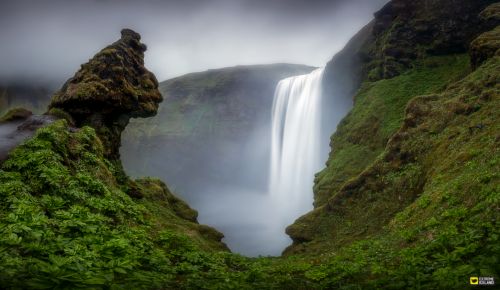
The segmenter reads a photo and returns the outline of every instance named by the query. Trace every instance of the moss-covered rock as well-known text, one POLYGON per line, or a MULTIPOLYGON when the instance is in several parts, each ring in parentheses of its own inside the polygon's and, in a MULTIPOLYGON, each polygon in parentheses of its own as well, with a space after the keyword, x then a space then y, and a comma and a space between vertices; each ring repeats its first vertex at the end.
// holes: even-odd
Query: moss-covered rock
POLYGON ((490 5, 483 10, 480 15, 481 20, 487 22, 488 26, 492 28, 496 27, 496 26, 500 25, 500 3, 495 3, 490 5))
POLYGON ((498 50, 500 46, 500 4, 496 3, 489 6, 480 14, 481 18, 488 26, 493 25, 494 28, 490 31, 485 32, 475 39, 471 44, 469 52, 471 57, 471 64, 474 69, 478 67, 487 59, 495 55, 498 55, 498 50))
POLYGON ((415 60, 431 55, 441 55, 455 53, 463 53, 467 52, 470 42, 481 33, 491 28, 484 25, 480 18, 479 14, 485 7, 497 1, 491 0, 470 0, 457 2, 453 0, 393 0, 386 4, 381 10, 376 13, 372 31, 373 35, 373 41, 369 40, 363 46, 361 50, 365 52, 365 77, 372 81, 384 78, 391 78, 400 74, 413 66, 415 60))
POLYGON ((162 97, 158 89, 158 83, 154 75, 144 67, 144 53, 147 47, 140 42, 140 35, 129 29, 123 29, 121 39, 97 53, 88 63, 82 65, 80 70, 64 84, 62 88, 54 94, 49 109, 57 108, 69 113, 78 127, 88 125, 95 128, 104 144, 106 157, 113 159, 118 159, 121 133, 127 125, 130 118, 143 117, 149 117, 155 115, 162 97))
POLYGON ((58 119, 65 119, 71 126, 75 126, 75 123, 71 115, 65 111, 61 109, 55 108, 51 108, 46 114, 54 117, 58 119))
POLYGON ((14 108, 10 110, 9 110, 6 114, 0 117, 0 124, 13 121, 17 121, 24 120, 31 116, 32 112, 26 109, 22 108, 14 108))
POLYGON ((491 31, 482 34, 471 43, 470 55, 473 68, 477 68, 487 59, 499 54, 500 40, 500 25, 498 27, 491 31))
POLYGON ((157 179, 146 178, 137 180, 136 181, 142 190, 150 200, 164 203, 165 207, 169 207, 173 211, 180 217, 188 221, 197 222, 198 213, 194 210, 189 207, 186 202, 174 195, 167 187, 163 182, 157 179))

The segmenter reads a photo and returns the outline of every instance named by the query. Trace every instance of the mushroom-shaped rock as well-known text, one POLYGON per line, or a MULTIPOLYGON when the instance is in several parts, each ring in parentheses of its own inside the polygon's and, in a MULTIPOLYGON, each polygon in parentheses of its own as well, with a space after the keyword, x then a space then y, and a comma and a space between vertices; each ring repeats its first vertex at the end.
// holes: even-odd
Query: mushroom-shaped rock
POLYGON ((103 142, 106 152, 106 156, 111 159, 118 159, 121 135, 128 123, 130 118, 154 116, 157 112, 159 103, 163 100, 158 88, 158 82, 154 75, 144 67, 144 53, 147 47, 140 42, 140 35, 132 30, 124 28, 121 32, 121 39, 103 49, 88 62, 82 65, 79 71, 63 85, 61 89, 54 94, 49 109, 60 109, 71 115, 77 127, 88 125, 94 128, 103 142))

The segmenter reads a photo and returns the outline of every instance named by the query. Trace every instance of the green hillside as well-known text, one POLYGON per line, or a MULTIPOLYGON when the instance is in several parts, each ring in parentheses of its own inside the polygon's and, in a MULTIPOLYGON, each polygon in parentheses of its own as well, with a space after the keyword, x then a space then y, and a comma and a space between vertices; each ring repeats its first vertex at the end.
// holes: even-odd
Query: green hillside
MULTIPOLYGON (((198 128, 211 134, 219 131, 213 112, 231 111, 236 107, 191 106, 192 102, 202 103, 207 95, 216 100, 231 87, 222 76, 198 78, 196 74, 168 82, 171 88, 191 87, 190 92, 166 93, 164 107, 160 107, 160 90, 165 89, 144 66, 143 58, 146 47, 140 41, 140 35, 128 29, 122 30, 122 38, 99 53, 79 70, 56 94, 48 114, 63 117, 36 131, 33 137, 18 146, 0 166, 0 289, 433 289, 468 289, 470 277, 500 277, 500 122, 500 5, 494 1, 411 0, 392 0, 382 9, 356 42, 356 51, 345 55, 350 59, 343 63, 362 75, 352 110, 343 120, 331 140, 332 151, 325 169, 315 177, 315 208, 286 229, 294 242, 281 257, 246 258, 229 252, 221 240, 223 235, 214 229, 196 222, 196 212, 171 192, 163 182, 150 178, 132 179, 124 173, 118 152, 122 133, 131 118, 155 116, 159 107, 172 112, 172 127, 154 128, 140 136, 160 134, 192 135, 198 128), (210 116, 214 123, 198 122, 195 116, 210 116), (174 120, 186 115, 193 120, 185 125, 174 120), (215 91, 200 93, 207 83, 214 84, 215 91)), ((344 93, 351 91, 358 81, 352 81, 344 93)), ((324 82, 339 72, 334 68, 324 82)), ((335 67, 335 58, 328 66, 335 67)), ((171 118, 160 113, 159 118, 171 118)))

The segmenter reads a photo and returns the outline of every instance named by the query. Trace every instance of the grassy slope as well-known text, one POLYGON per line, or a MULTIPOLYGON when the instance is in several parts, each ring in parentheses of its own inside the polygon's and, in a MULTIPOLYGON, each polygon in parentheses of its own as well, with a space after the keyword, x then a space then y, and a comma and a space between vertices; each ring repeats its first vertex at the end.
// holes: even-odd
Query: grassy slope
POLYGON ((498 138, 500 57, 495 57, 464 79, 449 86, 440 93, 413 98, 407 107, 402 126, 391 139, 379 158, 361 174, 340 191, 338 199, 330 199, 326 206, 320 207, 318 219, 329 230, 328 239, 321 245, 322 255, 250 259, 225 252, 203 250, 203 229, 189 221, 194 214, 170 195, 162 184, 150 179, 137 181, 146 198, 140 202, 125 195, 111 165, 102 158, 102 147, 89 127, 70 134, 63 120, 40 130, 35 137, 15 150, 0 172, 1 215, 0 220, 0 285, 4 288, 101 288, 250 289, 378 289, 463 289, 471 275, 498 276, 499 228, 498 220, 500 160, 498 138), (361 234, 347 244, 340 237, 351 229, 366 230, 361 234), (333 247, 340 239, 344 247, 333 247), (199 237, 198 243, 188 235, 199 237))
POLYGON ((322 249, 332 255, 316 274, 327 287, 346 286, 351 283, 362 284, 366 287, 441 289, 464 289, 469 276, 499 276, 500 229, 498 208, 500 200, 500 158, 498 134, 500 127, 498 123, 500 102, 500 57, 496 56, 464 79, 447 87, 443 92, 414 98, 407 107, 403 125, 391 139, 383 154, 360 175, 342 188, 336 197, 329 200, 328 205, 316 210, 316 219, 324 230, 321 235, 329 239, 321 244, 322 249), (359 241, 350 244, 343 238, 348 234, 359 241), (331 253, 332 249, 337 249, 337 255, 331 253))
POLYGON ((438 91, 443 88, 445 84, 462 76, 468 71, 468 57, 464 55, 454 55, 442 57, 433 57, 421 62, 416 68, 409 71, 400 76, 390 79, 364 83, 355 97, 355 106, 339 125, 336 132, 332 137, 331 143, 332 149, 326 168, 317 175, 315 185, 315 206, 323 205, 346 181, 356 176, 381 153, 390 137, 399 127, 404 116, 404 112, 407 102, 413 97, 438 91))
POLYGON ((296 253, 303 249, 307 255, 249 259, 221 251, 217 232, 193 223, 195 212, 170 193, 161 182, 150 179, 137 180, 137 186, 144 196, 142 200, 133 199, 126 195, 127 188, 115 165, 102 158, 102 146, 92 129, 86 128, 73 132, 61 121, 38 131, 36 136, 16 149, 0 169, 0 288, 103 289, 287 289, 464 289, 469 276, 499 276, 499 241, 500 167, 499 158, 500 58, 499 54, 459 81, 466 71, 467 58, 463 56, 429 58, 420 66, 396 78, 365 85, 356 100, 366 105, 358 108, 343 122, 352 122, 344 143, 345 148, 351 147, 360 164, 337 158, 337 169, 353 167, 334 194, 318 201, 323 205, 293 225, 301 243, 295 249, 296 253))
POLYGON ((105 285, 144 287, 158 287, 169 283, 176 269, 170 266, 176 255, 175 251, 183 251, 176 246, 177 241, 189 240, 189 249, 210 250, 224 250, 224 246, 216 241, 222 237, 215 230, 195 223, 197 213, 182 201, 171 194, 163 183, 157 180, 147 179, 136 181, 145 198, 138 201, 128 196, 117 166, 103 158, 103 148, 93 129, 85 127, 76 132, 70 131, 65 121, 61 120, 38 131, 34 137, 14 150, 0 171, 0 287, 27 288, 99 288, 105 285))

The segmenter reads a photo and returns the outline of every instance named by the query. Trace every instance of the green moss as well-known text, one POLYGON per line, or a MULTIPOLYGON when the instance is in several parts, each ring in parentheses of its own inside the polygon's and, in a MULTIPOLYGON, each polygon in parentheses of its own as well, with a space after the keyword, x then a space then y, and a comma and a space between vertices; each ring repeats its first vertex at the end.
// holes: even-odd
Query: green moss
POLYGON ((499 276, 500 228, 499 209, 500 199, 500 150, 498 134, 500 130, 500 56, 492 56, 468 76, 464 55, 427 59, 412 70, 394 79, 365 84, 357 96, 354 109, 344 120, 332 139, 334 148, 327 169, 320 174, 318 185, 329 186, 326 201, 287 230, 294 233, 295 245, 288 252, 302 254, 297 256, 248 258, 222 251, 223 245, 216 242, 222 235, 211 228, 194 223, 196 213, 159 181, 151 178, 130 181, 123 171, 120 160, 104 158, 103 142, 90 127, 70 130, 66 120, 60 120, 37 131, 36 135, 14 150, 0 168, 0 288, 13 289, 312 289, 463 289, 471 276, 499 276), (131 198, 127 190, 138 190, 143 199, 131 198))
POLYGON ((148 213, 155 221, 155 227, 158 232, 164 229, 169 229, 186 233, 200 248, 208 250, 213 249, 227 250, 227 247, 219 242, 222 239, 223 235, 210 227, 200 225, 196 223, 198 213, 187 205, 184 201, 179 198, 172 193, 163 182, 157 179, 145 178, 136 181, 144 195, 143 199, 138 201, 148 209, 148 213))
MULTIPOLYGON (((114 175, 116 169, 112 163, 103 158, 103 148, 93 129, 86 127, 71 133, 64 119, 38 130, 34 137, 15 149, 0 169, 0 274, 0 288, 91 288, 100 289, 105 287, 159 288, 169 284, 176 269, 172 264, 172 254, 168 254, 171 245, 164 245, 170 241, 198 235, 198 239, 185 243, 193 253, 197 253, 204 235, 197 224, 178 214, 179 208, 186 212, 190 209, 172 196, 167 204, 156 204, 153 196, 146 192, 143 202, 137 202, 121 190, 121 184, 114 175), (157 223, 173 225, 170 232, 164 227, 156 227, 157 223)), ((213 250, 217 242, 205 242, 202 246, 207 250, 213 250)))
POLYGON ((56 108, 52 108, 46 113, 59 119, 65 119, 70 125, 74 125, 74 121, 70 114, 61 109, 56 108))
POLYGON ((6 114, 0 117, 0 123, 10 122, 11 121, 22 120, 27 118, 32 115, 32 112, 26 109, 22 108, 14 108, 9 110, 6 114))
POLYGON ((500 58, 496 57, 462 80, 450 85, 438 95, 414 98, 408 105, 403 125, 391 139, 381 155, 358 176, 346 183, 326 205, 299 219, 289 231, 299 231, 298 235, 306 241, 295 246, 295 252, 305 250, 308 255, 334 251, 336 255, 323 265, 319 274, 326 288, 362 281, 360 288, 406 288, 461 289, 469 276, 499 276, 497 252, 500 248, 498 212, 496 208, 500 197, 500 163, 496 133, 500 128, 495 120, 499 118, 500 93, 499 78, 500 58))
POLYGON ((468 58, 465 54, 426 58, 413 69, 395 78, 369 83, 364 83, 355 97, 355 104, 353 109, 338 127, 337 131, 332 137, 332 152, 325 169, 317 175, 315 187, 315 206, 323 205, 347 180, 355 177, 381 153, 390 137, 395 133, 400 126, 404 117, 406 105, 413 97, 438 91, 444 89, 446 84, 464 76, 468 71, 468 58))

